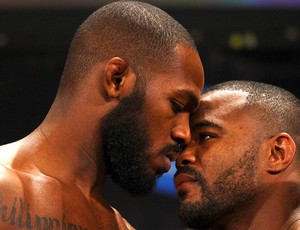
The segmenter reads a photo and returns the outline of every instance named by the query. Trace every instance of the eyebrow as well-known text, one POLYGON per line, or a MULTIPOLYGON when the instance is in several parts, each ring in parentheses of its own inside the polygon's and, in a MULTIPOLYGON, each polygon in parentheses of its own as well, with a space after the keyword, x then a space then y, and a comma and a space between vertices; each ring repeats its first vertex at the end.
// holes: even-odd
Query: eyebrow
POLYGON ((208 120, 204 120, 204 121, 197 122, 197 123, 192 125, 192 128, 195 129, 199 129, 205 127, 211 127, 219 129, 219 130, 223 130, 223 127, 217 124, 212 121, 208 120))

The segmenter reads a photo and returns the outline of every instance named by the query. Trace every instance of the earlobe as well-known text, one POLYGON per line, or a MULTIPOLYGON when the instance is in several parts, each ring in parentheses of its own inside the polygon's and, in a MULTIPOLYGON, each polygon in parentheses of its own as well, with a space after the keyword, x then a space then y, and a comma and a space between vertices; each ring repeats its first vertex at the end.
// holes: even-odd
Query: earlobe
POLYGON ((296 152, 296 146, 295 142, 291 136, 289 134, 285 133, 279 133, 271 139, 270 144, 270 151, 268 159, 268 172, 272 174, 276 174, 279 173, 289 167, 289 166, 292 162, 296 152))
POLYGON ((128 65, 124 59, 117 57, 113 57, 108 63, 105 70, 105 80, 104 87, 106 91, 108 96, 111 98, 118 98, 120 95, 120 89, 124 86, 126 78, 126 75, 128 71, 128 65))

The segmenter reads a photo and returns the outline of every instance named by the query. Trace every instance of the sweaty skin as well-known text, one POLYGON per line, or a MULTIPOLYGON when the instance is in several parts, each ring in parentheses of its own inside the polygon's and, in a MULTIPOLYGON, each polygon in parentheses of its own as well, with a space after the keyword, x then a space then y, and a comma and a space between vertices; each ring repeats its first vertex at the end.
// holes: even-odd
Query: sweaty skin
MULTIPOLYGON (((95 125, 112 108, 116 106, 116 101, 105 104, 106 99, 95 88, 85 92, 78 102, 71 105, 69 110, 64 115, 64 105, 57 103, 53 106, 45 119, 39 127, 26 137, 18 141, 0 147, 0 228, 8 230, 22 229, 122 229, 134 229, 118 214, 105 200, 102 191, 106 176, 104 164, 102 160, 101 137, 99 126, 95 125)), ((176 144, 176 139, 182 139, 186 144, 190 141, 189 116, 197 109, 199 102, 199 96, 203 87, 203 68, 197 52, 188 47, 180 45, 177 50, 177 56, 174 61, 174 66, 166 71, 159 72, 157 77, 153 78, 146 87, 145 102, 143 113, 149 124, 149 138, 151 144, 147 150, 151 153, 158 152, 166 146, 176 144), (174 112, 173 99, 180 105, 180 111, 174 112)), ((153 173, 162 167, 166 172, 170 167, 170 161, 176 158, 172 151, 151 156, 149 162, 145 167, 153 173)), ((128 95, 132 92, 134 81, 132 75, 129 71, 130 76, 124 86, 124 94, 128 95)), ((94 85, 99 73, 97 69, 90 74, 93 75, 87 85, 94 85)), ((100 65, 104 66, 108 63, 104 62, 100 65)))
POLYGON ((299 132, 289 128, 284 121, 280 121, 281 117, 288 116, 296 127, 299 123, 296 118, 299 113, 299 100, 278 90, 267 88, 266 93, 258 94, 259 90, 265 90, 264 86, 257 87, 245 84, 255 96, 239 88, 232 90, 216 90, 208 91, 201 95, 200 106, 197 112, 191 119, 192 140, 176 160, 177 171, 174 178, 174 182, 180 201, 180 218, 187 227, 194 229, 204 229, 217 230, 221 229, 236 230, 242 230, 247 229, 251 230, 262 229, 268 230, 299 229, 299 208, 300 204, 299 191, 299 152, 297 148, 299 141, 299 132), (294 117, 277 107, 291 108, 290 113, 295 112, 294 117), (261 98, 270 96, 275 98, 261 102, 261 98), (272 102, 271 106, 278 114, 274 112, 267 106, 272 102), (269 96, 267 94, 270 90, 274 90, 269 96), (290 134, 281 130, 289 130, 290 134))

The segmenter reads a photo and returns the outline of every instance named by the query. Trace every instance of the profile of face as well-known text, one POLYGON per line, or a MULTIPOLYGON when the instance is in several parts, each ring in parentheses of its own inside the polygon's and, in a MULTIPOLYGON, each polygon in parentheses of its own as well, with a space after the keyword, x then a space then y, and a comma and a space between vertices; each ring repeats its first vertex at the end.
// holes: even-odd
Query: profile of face
POLYGON ((178 157, 176 161, 177 172, 174 177, 174 183, 181 203, 180 210, 180 217, 183 223, 190 228, 203 229, 208 229, 212 226, 222 228, 222 224, 240 214, 243 208, 248 208, 252 204, 256 196, 262 188, 259 170, 259 151, 261 151, 262 140, 257 129, 255 118, 248 115, 244 109, 247 93, 236 91, 213 91, 202 95, 199 109, 191 121, 192 139, 190 143, 187 147, 178 157))
POLYGON ((145 194, 151 191, 155 186, 156 178, 169 170, 171 166, 171 161, 175 160, 181 150, 179 145, 187 145, 190 141, 191 137, 189 123, 189 118, 191 113, 195 112, 199 104, 199 99, 201 91, 203 87, 203 69, 202 64, 198 55, 194 50, 184 47, 178 47, 177 56, 171 69, 167 68, 160 71, 144 85, 137 84, 133 93, 129 96, 122 99, 116 108, 106 115, 102 121, 102 132, 105 162, 107 168, 113 180, 119 184, 133 195, 138 195, 145 194))

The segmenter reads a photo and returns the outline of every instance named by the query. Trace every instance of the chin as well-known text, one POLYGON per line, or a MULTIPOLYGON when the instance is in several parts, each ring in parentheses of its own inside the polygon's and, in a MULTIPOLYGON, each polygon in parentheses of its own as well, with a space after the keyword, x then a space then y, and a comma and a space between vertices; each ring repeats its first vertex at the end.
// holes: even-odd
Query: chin
POLYGON ((192 194, 192 192, 188 190, 180 190, 177 194, 179 198, 181 204, 190 204, 197 203, 201 202, 201 199, 199 195, 197 194, 192 194))

